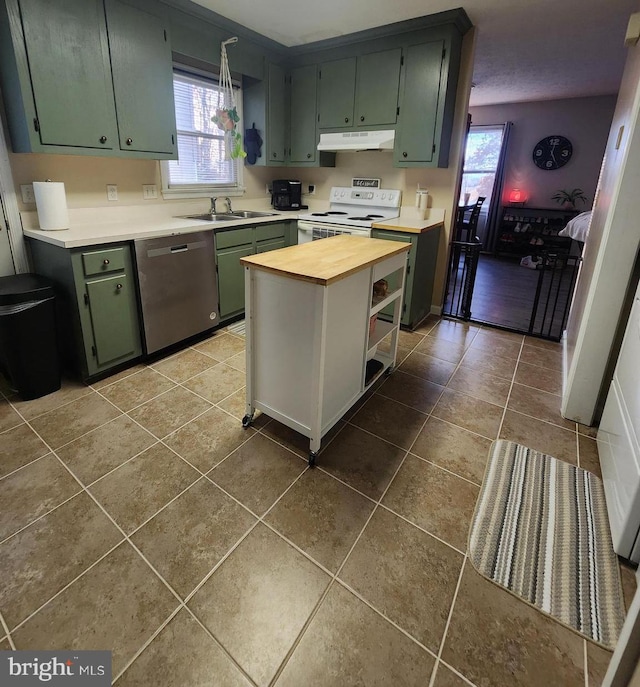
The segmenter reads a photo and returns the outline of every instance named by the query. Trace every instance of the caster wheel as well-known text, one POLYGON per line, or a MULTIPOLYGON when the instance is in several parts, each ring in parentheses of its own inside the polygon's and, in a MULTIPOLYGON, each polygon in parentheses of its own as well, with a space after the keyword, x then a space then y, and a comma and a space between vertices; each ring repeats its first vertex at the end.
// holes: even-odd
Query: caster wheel
POLYGON ((316 464, 317 453, 315 452, 310 452, 308 461, 309 467, 313 468, 316 464))
POLYGON ((392 366, 388 368, 385 371, 384 376, 386 377, 390 376, 393 372, 394 371, 394 367, 392 366))
POLYGON ((248 428, 251 424, 253 420, 253 415, 245 415, 242 420, 242 425, 244 429, 248 428))

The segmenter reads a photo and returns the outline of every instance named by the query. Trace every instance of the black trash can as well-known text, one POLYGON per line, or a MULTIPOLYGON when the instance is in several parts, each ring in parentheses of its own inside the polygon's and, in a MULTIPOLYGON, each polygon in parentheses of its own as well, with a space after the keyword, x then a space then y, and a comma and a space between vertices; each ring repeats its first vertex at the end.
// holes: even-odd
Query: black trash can
POLYGON ((54 284, 50 279, 36 274, 20 274, 0 278, 0 367, 12 388, 25 400, 37 398, 58 390, 61 384, 60 365, 57 344, 54 284))

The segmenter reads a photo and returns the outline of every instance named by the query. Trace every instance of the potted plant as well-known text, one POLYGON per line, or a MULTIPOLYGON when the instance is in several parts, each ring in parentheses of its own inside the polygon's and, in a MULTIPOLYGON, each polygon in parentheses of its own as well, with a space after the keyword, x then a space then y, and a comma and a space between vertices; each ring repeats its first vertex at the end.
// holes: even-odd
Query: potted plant
POLYGON ((588 200, 581 188, 575 188, 571 191, 565 190, 559 190, 552 196, 552 200, 554 200, 561 204, 563 208, 568 209, 575 210, 577 200, 587 204, 588 200))

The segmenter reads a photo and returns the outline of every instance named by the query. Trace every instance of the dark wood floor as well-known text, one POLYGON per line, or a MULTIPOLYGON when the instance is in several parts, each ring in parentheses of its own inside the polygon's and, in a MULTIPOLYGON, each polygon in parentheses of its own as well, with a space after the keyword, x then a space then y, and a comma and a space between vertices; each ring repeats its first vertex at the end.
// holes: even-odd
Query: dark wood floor
POLYGON ((574 267, 566 267, 560 270, 534 270, 521 266, 518 259, 480 254, 471 304, 471 319, 477 321, 529 333, 537 288, 540 282, 540 296, 532 333, 559 340, 562 333, 563 322, 573 284, 574 267))

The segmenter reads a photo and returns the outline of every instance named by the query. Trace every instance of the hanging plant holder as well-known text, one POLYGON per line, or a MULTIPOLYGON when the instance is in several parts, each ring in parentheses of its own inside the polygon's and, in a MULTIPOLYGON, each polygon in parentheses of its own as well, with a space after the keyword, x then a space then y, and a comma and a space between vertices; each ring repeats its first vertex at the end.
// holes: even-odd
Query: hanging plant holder
POLYGON ((241 135, 237 128, 239 121, 228 62, 226 46, 238 42, 238 37, 233 37, 221 43, 220 88, 222 100, 221 107, 216 109, 216 114, 211 118, 218 128, 224 132, 225 154, 225 159, 234 159, 247 157, 243 148, 241 135))

